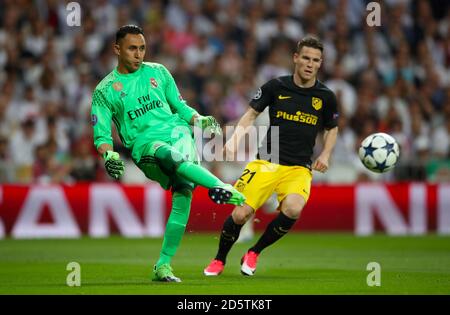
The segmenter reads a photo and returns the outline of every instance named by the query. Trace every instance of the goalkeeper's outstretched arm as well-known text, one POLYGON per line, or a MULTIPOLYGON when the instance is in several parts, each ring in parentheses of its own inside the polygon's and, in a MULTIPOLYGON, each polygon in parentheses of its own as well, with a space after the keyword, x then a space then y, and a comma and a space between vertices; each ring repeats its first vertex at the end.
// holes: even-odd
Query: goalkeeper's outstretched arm
POLYGON ((100 90, 96 89, 93 94, 93 97, 91 111, 91 116, 93 128, 93 140, 98 153, 101 155, 105 162, 105 169, 110 176, 117 179, 124 173, 124 163, 120 158, 119 153, 113 151, 113 141, 111 135, 111 128, 112 112, 109 104, 105 96, 100 90))

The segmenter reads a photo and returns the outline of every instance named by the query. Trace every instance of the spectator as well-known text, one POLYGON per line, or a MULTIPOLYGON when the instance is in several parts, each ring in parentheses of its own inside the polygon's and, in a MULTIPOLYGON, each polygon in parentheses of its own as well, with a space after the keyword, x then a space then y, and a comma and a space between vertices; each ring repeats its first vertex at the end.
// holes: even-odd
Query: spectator
POLYGON ((15 182, 14 171, 13 173, 14 168, 13 165, 14 167, 8 148, 8 141, 6 137, 0 135, 0 183, 10 183, 15 182))
POLYGON ((210 64, 213 60, 216 54, 215 49, 209 44, 207 35, 200 35, 197 42, 186 49, 184 53, 184 57, 186 61, 188 68, 192 69, 196 67, 197 65, 202 64, 210 64))
POLYGON ((23 183, 30 182, 32 178, 32 168, 35 158, 35 149, 43 140, 40 134, 37 134, 35 124, 36 118, 32 116, 27 116, 22 120, 20 129, 12 136, 10 144, 10 149, 12 160, 14 161, 15 175, 16 181, 23 183))
POLYGON ((72 153, 71 170, 70 174, 75 181, 95 181, 97 177, 99 166, 98 160, 96 154, 91 147, 91 141, 86 138, 81 138, 75 145, 72 153))

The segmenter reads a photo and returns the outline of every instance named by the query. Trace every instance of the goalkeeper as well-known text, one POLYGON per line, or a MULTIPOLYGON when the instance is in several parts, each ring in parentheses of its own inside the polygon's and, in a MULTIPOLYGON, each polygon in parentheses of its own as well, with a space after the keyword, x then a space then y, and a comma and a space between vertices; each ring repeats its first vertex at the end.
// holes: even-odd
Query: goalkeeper
POLYGON ((124 164, 118 153, 114 152, 111 134, 111 120, 114 122, 122 142, 126 148, 130 149, 133 161, 149 179, 156 181, 166 190, 172 189, 172 209, 167 223, 159 259, 154 267, 153 281, 180 282, 181 280, 174 275, 170 263, 181 241, 189 216, 193 190, 197 184, 208 188, 210 198, 217 203, 240 205, 245 201, 245 197, 230 185, 224 183, 200 165, 193 138, 192 125, 205 129, 210 127, 211 133, 221 134, 221 128, 212 116, 201 116, 183 100, 169 71, 162 64, 143 62, 146 48, 142 28, 132 25, 126 25, 117 30, 114 51, 118 58, 118 66, 99 83, 93 93, 91 119, 94 135, 94 143, 99 153, 104 158, 106 170, 111 177, 117 179, 124 173, 124 164))

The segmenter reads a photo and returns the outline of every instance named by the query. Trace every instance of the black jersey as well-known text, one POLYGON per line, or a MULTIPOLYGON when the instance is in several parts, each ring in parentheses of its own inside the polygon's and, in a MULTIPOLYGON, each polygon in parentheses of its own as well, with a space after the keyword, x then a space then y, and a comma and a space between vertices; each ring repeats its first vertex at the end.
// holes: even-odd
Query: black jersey
POLYGON ((288 166, 298 165, 311 168, 311 159, 316 138, 318 132, 324 128, 329 129, 336 127, 338 116, 336 95, 322 83, 317 80, 314 86, 307 88, 302 88, 295 85, 292 75, 275 78, 269 81, 262 86, 250 102, 250 106, 260 113, 269 105, 270 126, 262 145, 258 150, 258 159, 262 159, 288 166), (278 126, 279 137, 278 162, 274 159, 276 152, 275 144, 271 143, 272 126, 278 126))

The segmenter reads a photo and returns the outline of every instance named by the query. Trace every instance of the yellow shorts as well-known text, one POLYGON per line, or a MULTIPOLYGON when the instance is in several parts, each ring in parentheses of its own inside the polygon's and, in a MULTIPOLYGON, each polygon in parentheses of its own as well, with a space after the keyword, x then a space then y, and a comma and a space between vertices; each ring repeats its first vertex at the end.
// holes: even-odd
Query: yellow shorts
POLYGON ((276 164, 263 160, 254 160, 247 165, 241 176, 236 182, 234 187, 245 195, 247 204, 255 210, 261 207, 272 194, 273 192, 277 193, 278 201, 281 203, 288 194, 300 194, 307 202, 309 198, 312 178, 312 173, 308 168, 300 166, 287 166, 276 164))

